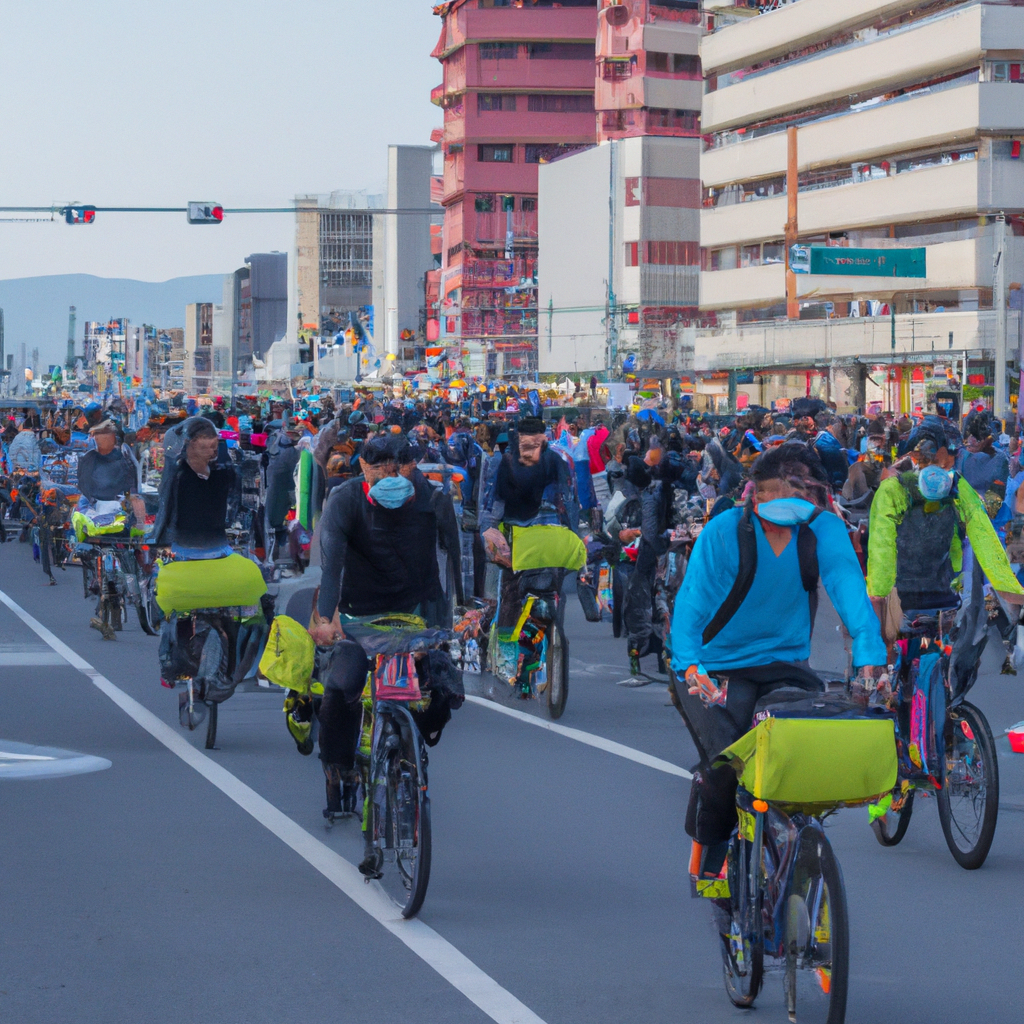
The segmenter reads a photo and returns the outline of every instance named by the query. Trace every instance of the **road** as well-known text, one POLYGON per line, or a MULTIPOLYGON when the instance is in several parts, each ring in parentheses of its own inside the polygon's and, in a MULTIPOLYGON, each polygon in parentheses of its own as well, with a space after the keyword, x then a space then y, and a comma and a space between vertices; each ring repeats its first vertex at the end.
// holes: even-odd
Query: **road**
MULTIPOLYGON (((430 887, 419 922, 404 923, 354 869, 361 849, 355 822, 323 828, 323 777, 317 759, 298 755, 282 721, 280 691, 239 692, 222 708, 217 750, 202 751, 202 735, 180 729, 175 695, 158 684, 157 643, 131 622, 112 644, 92 631, 77 569, 47 587, 26 546, 11 543, 0 549, 0 738, 69 749, 109 759, 109 770, 54 780, 0 783, 0 1019, 26 1024, 62 1022, 216 1022, 222 1024, 317 1020, 550 1024, 712 1024, 744 1018, 727 1002, 708 908, 688 897, 688 843, 682 824, 694 751, 662 682, 631 690, 615 684, 628 673, 624 641, 613 641, 609 624, 587 624, 573 600, 569 617, 572 688, 562 726, 587 734, 579 738, 546 728, 538 706, 467 701, 430 757, 435 852, 430 887), (533 716, 530 722, 499 711, 503 706, 533 716)), ((853 935, 849 1022, 932 1022, 967 1012, 976 1021, 1016 1018, 1020 939, 1017 915, 1024 892, 1024 757, 1011 755, 1002 730, 1024 716, 1023 679, 1000 677, 998 654, 989 648, 975 695, 999 738, 1004 804, 993 849, 983 870, 964 873, 947 853, 932 800, 919 807, 903 845, 887 851, 875 842, 864 810, 844 811, 829 830, 847 881, 853 935)), ((833 612, 827 607, 819 618, 813 659, 820 668, 844 663, 833 612)), ((780 977, 770 976, 759 1004, 758 1021, 784 1020, 780 977)), ((466 677, 480 695, 494 687, 487 677, 466 677)))

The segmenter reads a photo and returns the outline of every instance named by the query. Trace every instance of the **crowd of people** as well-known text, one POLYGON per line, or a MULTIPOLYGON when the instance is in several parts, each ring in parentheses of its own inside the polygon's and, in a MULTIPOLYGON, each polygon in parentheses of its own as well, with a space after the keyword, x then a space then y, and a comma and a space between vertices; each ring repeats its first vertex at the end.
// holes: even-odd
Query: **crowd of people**
MULTIPOLYGON (((385 614, 417 615, 430 627, 453 628, 468 613, 483 623, 484 664, 490 622, 506 636, 521 620, 524 568, 574 575, 586 618, 600 621, 609 610, 630 667, 629 685, 645 685, 657 671, 675 679, 675 698, 699 746, 709 757, 749 725, 749 710, 768 686, 805 674, 820 581, 848 630, 851 662, 866 693, 882 687, 905 609, 958 607, 974 585, 988 591, 988 613, 1008 645, 1004 671, 1016 672, 1024 653, 1016 643, 1023 559, 1024 481, 1019 439, 983 409, 971 410, 961 425, 951 416, 842 415, 819 398, 797 398, 783 413, 754 407, 734 416, 701 415, 666 400, 615 411, 589 404, 552 410, 540 389, 531 387, 470 395, 372 391, 279 398, 148 403, 145 416, 119 400, 10 414, 1 439, 9 516, 27 539, 40 509, 21 499, 32 476, 73 504, 76 550, 88 566, 93 541, 105 532, 133 535, 170 552, 175 565, 245 557, 266 580, 320 565, 321 581, 308 626, 316 645, 333 651, 317 710, 329 808, 337 808, 353 777, 367 655, 345 635, 346 624, 385 614), (732 713, 704 730, 701 709, 718 705, 732 713)), ((692 831, 714 846, 731 827, 729 781, 708 770, 696 786, 692 831)), ((173 612, 165 624, 160 661, 167 685, 189 669, 175 648, 185 637, 173 612)), ((526 654, 503 673, 492 650, 491 668, 511 684, 531 657, 526 636, 514 638, 526 654)), ((224 659, 227 694, 254 658, 224 659)), ((246 601, 267 627, 274 609, 246 601)), ((114 631, 96 618, 92 623, 109 640, 114 631)), ((187 577, 201 590, 210 574, 187 577)))

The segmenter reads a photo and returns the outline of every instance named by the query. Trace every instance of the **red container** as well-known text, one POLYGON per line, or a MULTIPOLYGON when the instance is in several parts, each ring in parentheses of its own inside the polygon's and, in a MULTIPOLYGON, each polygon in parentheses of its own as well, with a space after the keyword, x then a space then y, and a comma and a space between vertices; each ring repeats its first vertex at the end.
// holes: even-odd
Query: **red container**
POLYGON ((1021 721, 1007 730, 1007 734, 1012 752, 1024 753, 1024 721, 1021 721))

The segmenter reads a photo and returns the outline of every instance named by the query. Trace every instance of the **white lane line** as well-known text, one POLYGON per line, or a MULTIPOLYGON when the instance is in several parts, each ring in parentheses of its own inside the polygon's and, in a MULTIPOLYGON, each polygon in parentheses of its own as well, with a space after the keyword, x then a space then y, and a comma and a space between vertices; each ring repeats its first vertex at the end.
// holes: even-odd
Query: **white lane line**
POLYGON ((26 761, 52 761, 56 760, 54 757, 42 755, 36 755, 13 753, 4 751, 0 751, 0 760, 26 761))
POLYGON ((429 926, 418 920, 405 921, 379 885, 367 885, 356 867, 318 840, 222 766, 197 749, 136 700, 117 687, 1 590, 0 601, 54 650, 85 675, 126 714, 285 843, 444 978, 450 984, 498 1024, 546 1024, 542 1019, 429 926))
POLYGON ((601 736, 558 724, 505 706, 489 699, 473 695, 467 695, 466 700, 543 729, 547 730, 645 766, 680 778, 693 779, 692 773, 685 769, 657 757, 624 745, 601 736))
POLYGON ((26 651, 6 652, 0 651, 0 667, 17 667, 56 666, 66 664, 65 659, 50 650, 41 649, 37 651, 26 651))

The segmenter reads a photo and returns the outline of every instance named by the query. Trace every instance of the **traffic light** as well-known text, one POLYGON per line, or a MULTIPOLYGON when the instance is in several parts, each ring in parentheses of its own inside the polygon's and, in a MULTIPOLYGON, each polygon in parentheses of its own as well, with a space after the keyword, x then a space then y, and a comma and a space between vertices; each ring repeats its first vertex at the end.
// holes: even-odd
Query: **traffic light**
POLYGON ((222 205, 211 202, 189 202, 187 210, 188 224, 218 224, 223 221, 224 211, 222 205))
POLYGON ((66 223, 71 224, 90 224, 94 222, 96 214, 96 210, 94 206, 68 206, 63 209, 66 223))

